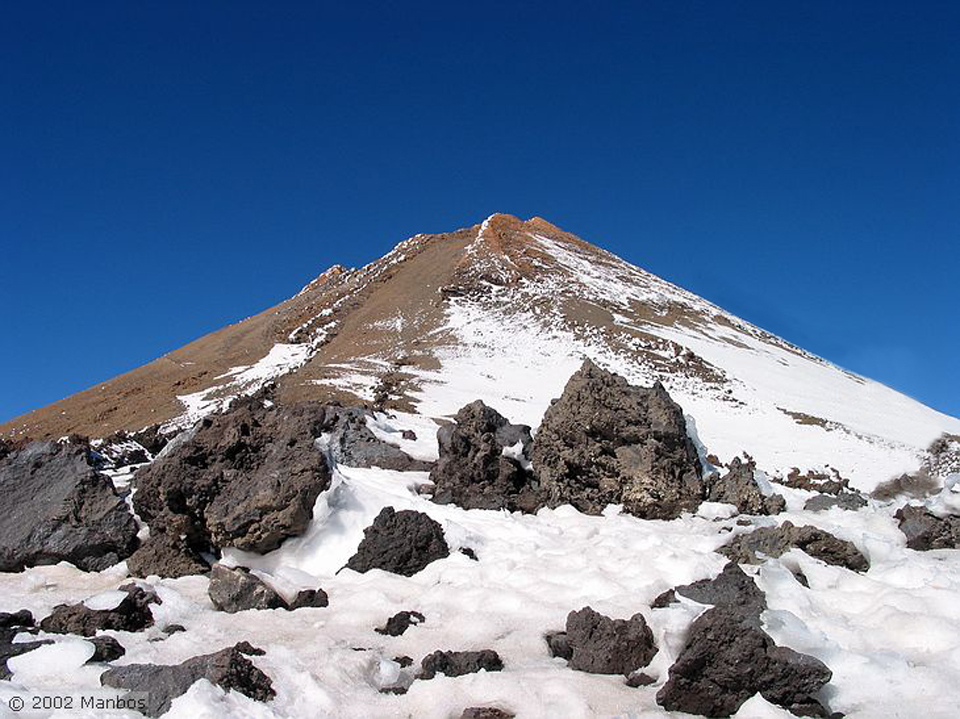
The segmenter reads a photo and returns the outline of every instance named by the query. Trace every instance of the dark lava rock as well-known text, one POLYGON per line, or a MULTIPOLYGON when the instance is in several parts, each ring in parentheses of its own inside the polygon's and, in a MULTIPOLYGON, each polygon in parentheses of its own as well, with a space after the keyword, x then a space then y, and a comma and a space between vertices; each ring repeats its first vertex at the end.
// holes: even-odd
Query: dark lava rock
POLYGON ((384 627, 375 628, 375 631, 380 634, 392 636, 400 636, 411 626, 415 626, 425 621, 424 615, 415 611, 402 611, 389 618, 384 627))
POLYGON ((137 525, 124 501, 116 492, 110 480, 96 469, 96 459, 87 446, 36 441, 8 454, 0 463, 0 572, 21 571, 26 567, 67 561, 86 571, 99 571, 115 564, 132 553, 137 546, 137 525))
POLYGON ((464 710, 459 719, 513 719, 515 714, 493 707, 471 707, 464 710))
POLYGON ((895 516, 899 523, 900 529, 907 538, 907 547, 915 550, 924 551, 936 549, 950 549, 957 548, 960 543, 960 517, 952 516, 938 517, 923 507, 906 505, 897 511, 895 516))
POLYGON ((252 609, 269 609, 286 608, 286 603, 278 593, 246 568, 229 568, 221 564, 215 564, 211 570, 208 594, 215 608, 220 611, 231 613, 252 609))
POLYGON ((692 623, 685 646, 669 671, 668 681, 657 694, 657 702, 667 710, 706 716, 728 716, 736 712, 745 701, 758 692, 766 699, 796 714, 810 716, 828 716, 827 712, 813 696, 832 679, 832 672, 817 659, 777 645, 762 629, 736 610, 718 607, 709 610, 692 623))
POLYGON ((393 507, 385 507, 370 526, 364 530, 364 536, 355 555, 350 558, 346 567, 362 573, 375 568, 410 577, 420 571, 431 562, 449 556, 449 548, 444 538, 441 525, 425 514, 411 510, 395 511, 393 507))
POLYGON ((611 619, 596 612, 589 607, 568 614, 566 625, 566 641, 570 648, 569 666, 573 669, 593 673, 626 675, 648 664, 657 651, 652 632, 641 614, 636 614, 628 620, 611 619))
POLYGON ((149 536, 127 560, 128 571, 134 576, 145 578, 152 575, 174 578, 205 573, 211 568, 190 545, 183 536, 154 528, 149 536))
POLYGON ((180 437, 160 457, 137 473, 134 505, 141 518, 152 526, 176 527, 195 551, 228 546, 261 553, 276 549, 285 538, 302 534, 309 523, 316 497, 330 485, 330 471, 323 453, 315 447, 325 416, 322 406, 314 404, 264 407, 262 399, 256 397, 235 401, 226 413, 205 418, 182 441, 180 437))
POLYGON ((669 590, 655 599, 651 606, 655 608, 662 608, 674 602, 677 594, 700 603, 728 609, 739 612, 745 617, 759 618, 766 605, 765 595, 757 586, 754 580, 744 572, 737 563, 731 561, 727 563, 721 573, 714 578, 701 580, 669 590))
POLYGON ((504 509, 533 512, 542 505, 528 461, 525 468, 521 457, 529 457, 532 440, 529 426, 511 424, 495 410, 478 400, 458 410, 454 423, 442 426, 438 431, 439 458, 429 476, 435 486, 433 501, 440 504, 453 504, 468 509, 504 509), (519 449, 519 456, 506 456, 503 450, 519 449))
POLYGON ((637 688, 654 684, 657 680, 644 672, 636 672, 627 677, 626 684, 632 688, 637 688))
POLYGON ((107 635, 90 637, 89 641, 94 645, 94 653, 88 661, 88 663, 97 662, 108 662, 116 660, 125 655, 125 649, 115 638, 107 635))
POLYGON ((198 680, 205 679, 227 691, 235 690, 257 701, 268 701, 275 696, 270 678, 257 668, 244 654, 250 653, 242 643, 214 653, 195 657, 176 665, 132 664, 114 667, 103 673, 100 679, 102 685, 137 692, 147 692, 148 704, 144 712, 147 716, 156 717, 168 711, 173 700, 183 694, 198 680))
POLYGON ((322 589, 300 589, 292 601, 288 603, 287 607, 290 611, 302 608, 322 608, 328 606, 329 602, 328 596, 322 589))
POLYGON ((406 440, 410 440, 413 441, 417 440, 417 435, 413 430, 407 429, 403 429, 401 432, 401 437, 406 440))
POLYGON ((354 467, 373 467, 401 471, 428 471, 434 463, 412 458, 396 446, 378 438, 367 425, 367 418, 371 415, 362 408, 329 405, 323 408, 323 419, 320 428, 327 438, 327 450, 336 463, 354 467))
POLYGON ((462 547, 459 551, 470 559, 474 561, 479 561, 475 551, 471 548, 467 547, 462 547))
POLYGON ((32 614, 29 610, 24 609, 12 613, 4 612, 0 612, 0 629, 6 629, 18 627, 34 627, 34 618, 32 614))
POLYGON ((728 503, 737 506, 739 512, 744 514, 765 515, 777 514, 785 509, 786 503, 781 495, 764 496, 754 477, 756 466, 753 461, 742 462, 739 457, 731 462, 727 472, 724 476, 711 475, 703 479, 707 501, 728 503))
POLYGON ((403 668, 411 666, 413 663, 413 659, 406 655, 399 655, 401 656, 394 657, 393 661, 400 665, 403 668))
POLYGON ((806 490, 835 495, 849 489, 849 480, 841 476, 837 470, 833 470, 829 473, 812 470, 802 473, 795 466, 780 483, 787 487, 806 490))
POLYGON ((127 594, 115 608, 107 610, 93 610, 81 603, 70 605, 58 605, 47 618, 40 621, 40 628, 45 632, 77 634, 86 637, 91 637, 101 630, 109 630, 135 632, 140 631, 153 625, 154 621, 150 606, 162 602, 153 590, 143 588, 134 583, 129 583, 118 588, 127 594))
POLYGON ((869 561, 852 543, 838 538, 828 532, 812 526, 795 527, 791 522, 787 521, 777 527, 763 527, 737 537, 716 551, 738 563, 756 564, 761 562, 760 554, 772 557, 778 557, 792 547, 799 548, 809 555, 826 563, 844 567, 860 573, 869 569, 869 561))
POLYGON ((586 514, 600 514, 608 504, 623 504, 625 512, 647 519, 674 519, 683 512, 696 510, 703 498, 700 463, 695 448, 687 434, 683 412, 659 382, 651 388, 632 387, 624 378, 601 369, 587 359, 569 380, 561 397, 548 408, 534 441, 532 451, 533 465, 550 506, 568 503, 586 514))
POLYGON ((867 505, 866 499, 858 492, 842 491, 836 495, 824 494, 819 494, 809 499, 805 502, 804 509, 808 511, 822 511, 837 507, 844 510, 855 511, 867 505))
POLYGON ((418 678, 426 680, 433 679, 438 673, 450 677, 455 677, 484 670, 489 671, 499 671, 503 670, 503 663, 496 651, 491 650, 469 651, 442 651, 438 650, 425 657, 421 662, 421 668, 418 678))
POLYGON ((549 649, 551 656, 564 659, 568 661, 573 657, 573 650, 569 642, 566 631, 548 632, 544 637, 549 649))

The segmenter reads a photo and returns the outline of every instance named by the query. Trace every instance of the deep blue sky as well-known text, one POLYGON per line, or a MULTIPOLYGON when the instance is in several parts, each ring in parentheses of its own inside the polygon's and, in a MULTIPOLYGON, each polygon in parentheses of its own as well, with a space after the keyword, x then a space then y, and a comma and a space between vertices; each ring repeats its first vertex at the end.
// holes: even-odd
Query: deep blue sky
POLYGON ((472 225, 494 211, 540 215, 800 345, 954 415, 960 415, 960 283, 960 4, 955 2, 653 3, 377 3, 346 10, 347 3, 181 2, 44 2, 6 3, 0 15, 0 220, 3 324, 0 369, 0 420, 90 386, 282 300, 334 262, 361 266, 409 235, 472 225))

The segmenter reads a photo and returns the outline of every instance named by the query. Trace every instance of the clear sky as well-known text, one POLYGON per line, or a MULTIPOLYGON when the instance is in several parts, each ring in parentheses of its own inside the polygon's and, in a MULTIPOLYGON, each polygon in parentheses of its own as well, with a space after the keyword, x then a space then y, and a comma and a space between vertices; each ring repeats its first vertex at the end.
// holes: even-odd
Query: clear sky
POLYGON ((878 379, 952 415, 960 415, 960 2, 485 2, 481 3, 86 2, 7 2, 0 16, 0 282, 3 317, 0 363, 0 420, 88 387, 286 298, 330 264, 364 265, 409 235, 472 225, 495 211, 542 217, 847 368, 878 379))

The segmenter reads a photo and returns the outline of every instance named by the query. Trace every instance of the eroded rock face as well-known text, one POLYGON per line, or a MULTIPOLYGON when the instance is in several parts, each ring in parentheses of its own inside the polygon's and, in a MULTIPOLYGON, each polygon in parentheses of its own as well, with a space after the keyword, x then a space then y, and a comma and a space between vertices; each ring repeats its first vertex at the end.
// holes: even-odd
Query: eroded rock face
POLYGON ((764 496, 754 477, 756 465, 751 461, 742 462, 739 457, 733 460, 728 468, 728 472, 722 476, 713 475, 704 479, 705 497, 708 501, 728 503, 737 506, 739 512, 744 514, 763 515, 772 515, 781 512, 786 506, 784 498, 780 495, 764 496))
POLYGON ((86 637, 93 637, 99 630, 110 630, 134 632, 143 630, 153 625, 154 621, 150 605, 162 603, 156 593, 149 589, 145 589, 134 583, 129 583, 118 588, 128 595, 114 608, 106 610, 91 609, 82 603, 56 606, 50 615, 40 622, 40 628, 45 632, 77 634, 86 637))
POLYGON ((686 644, 669 672, 668 680, 657 694, 657 702, 667 710, 706 716, 728 716, 736 712, 745 701, 759 691, 765 699, 799 715, 812 716, 826 716, 827 712, 813 696, 832 679, 832 672, 817 659, 777 645, 760 627, 746 619, 744 614, 734 609, 718 607, 709 610, 692 623, 686 644))
MULTIPOLYGON (((158 529, 154 531, 127 560, 128 571, 134 576, 143 578, 153 575, 172 578, 205 573, 209 571, 209 566, 181 535, 158 529)), ((174 528, 166 526, 167 530, 174 528)))
POLYGON ((177 536, 185 534, 188 545, 198 552, 213 547, 232 547, 263 553, 276 549, 285 538, 302 534, 311 519, 313 506, 319 493, 330 486, 330 471, 323 453, 314 446, 315 437, 319 437, 325 416, 322 406, 314 404, 263 407, 261 398, 248 398, 235 402, 226 413, 203 419, 191 436, 173 443, 157 460, 137 473, 134 504, 138 513, 152 528, 178 527, 177 536))
POLYGON ((584 513, 599 515, 608 504, 623 504, 625 511, 638 517, 652 519, 673 519, 685 511, 694 511, 703 499, 701 468, 695 448, 688 436, 682 411, 659 383, 650 388, 632 387, 624 378, 601 369, 586 359, 582 366, 569 380, 561 397, 548 408, 533 444, 533 464, 548 502, 553 506, 569 503, 584 513))
POLYGON ((792 547, 799 548, 809 555, 826 563, 844 567, 860 573, 869 569, 869 562, 859 550, 850 542, 840 539, 825 531, 812 526, 798 527, 787 521, 777 527, 763 527, 735 538, 731 542, 716 551, 738 563, 758 564, 762 561, 760 555, 778 557, 792 547))
POLYGON ((257 701, 268 701, 275 696, 270 678, 255 666, 245 655, 263 653, 244 642, 211 654, 198 656, 176 665, 132 664, 112 668, 101 674, 101 685, 149 694, 149 702, 144 714, 153 717, 159 716, 169 710, 172 700, 185 693, 197 680, 205 679, 227 691, 237 691, 257 701))
POLYGON ((429 477, 435 486, 433 501, 442 504, 452 503, 463 508, 499 509, 534 511, 542 505, 528 461, 532 442, 529 426, 512 424, 495 410, 478 400, 459 410, 455 418, 455 424, 445 425, 438 430, 439 458, 429 477))
POLYGON ((348 560, 347 567, 362 573, 375 568, 406 576, 413 576, 433 561, 449 556, 449 548, 444 538, 441 526, 427 515, 413 510, 396 511, 391 507, 385 507, 370 526, 364 530, 364 536, 355 555, 348 560))
POLYGON ((897 511, 895 516, 899 523, 899 527, 907 539, 907 547, 915 550, 924 551, 936 549, 954 549, 960 545, 960 517, 954 516, 938 517, 923 507, 910 505, 906 505, 897 511))
POLYGON ((320 426, 324 436, 326 449, 337 463, 355 467, 376 467, 400 471, 426 471, 431 469, 432 463, 412 458, 396 446, 380 439, 370 430, 367 424, 368 413, 361 408, 329 405, 323 408, 323 418, 320 426))
POLYGON ((107 477, 96 470, 95 459, 88 447, 69 443, 35 442, 9 452, 0 462, 0 571, 21 571, 26 567, 67 561, 86 571, 103 570, 130 555, 137 547, 137 526, 128 508, 107 477))
POLYGON ((559 656, 567 655, 569 666, 573 669, 591 673, 628 675, 638 669, 647 666, 657 651, 652 632, 641 614, 636 614, 628 620, 610 618, 600 614, 588 606, 578 611, 571 612, 567 617, 565 637, 561 639, 556 633, 548 638, 548 643, 559 656))
POLYGON ((455 677, 484 670, 490 672, 503 670, 503 663, 496 651, 487 649, 478 651, 435 651, 421 661, 421 670, 417 678, 426 680, 433 679, 438 673, 450 677, 455 677))

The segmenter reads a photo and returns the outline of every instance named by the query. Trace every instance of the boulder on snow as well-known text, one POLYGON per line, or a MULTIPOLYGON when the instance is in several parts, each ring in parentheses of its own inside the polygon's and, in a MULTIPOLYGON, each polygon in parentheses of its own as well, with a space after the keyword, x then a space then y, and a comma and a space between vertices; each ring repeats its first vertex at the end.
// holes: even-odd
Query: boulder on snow
POLYGON ((786 505, 784 498, 780 495, 765 496, 756 481, 754 474, 757 465, 751 460, 742 462, 738 456, 728 465, 728 472, 722 476, 712 474, 704 479, 705 497, 708 501, 726 503, 735 505, 740 513, 756 515, 772 515, 783 511, 786 505))
POLYGON ((162 528, 156 527, 152 529, 150 535, 127 560, 128 571, 134 576, 143 578, 153 575, 172 578, 206 573, 211 568, 190 545, 185 536, 177 533, 175 525, 162 528))
POLYGON ((838 508, 850 511, 855 511, 867 505, 867 501, 859 492, 853 491, 842 491, 835 495, 825 494, 819 494, 808 499, 804 505, 804 510, 809 511, 822 511, 834 508, 838 508))
POLYGON ((95 458, 88 447, 69 443, 35 442, 10 452, 0 462, 0 572, 21 571, 26 567, 67 561, 86 571, 99 571, 115 564, 132 553, 137 547, 137 525, 127 506, 107 477, 97 471, 95 458))
POLYGON ((0 612, 0 630, 21 627, 27 628, 33 627, 35 623, 33 615, 29 610, 24 609, 13 612, 0 612))
POLYGON ((477 651, 435 651, 421 661, 421 669, 417 677, 426 680, 433 679, 438 673, 450 677, 455 677, 484 670, 490 672, 503 670, 503 663, 497 652, 488 649, 477 651))
POLYGON ((115 638, 108 635, 92 636, 88 640, 94 645, 94 652, 87 663, 104 662, 111 662, 125 655, 125 649, 115 638))
POLYGON ((430 474, 430 479, 435 485, 433 501, 442 504, 451 503, 466 509, 506 509, 532 512, 539 508, 541 502, 533 475, 529 468, 529 459, 532 439, 529 426, 512 424, 495 410, 478 400, 458 410, 454 423, 443 426, 437 431, 439 458, 430 474))
POLYGON ((812 526, 796 526, 786 520, 780 526, 759 528, 750 533, 737 536, 731 542, 716 550, 721 554, 738 563, 756 564, 762 561, 761 555, 777 558, 794 546, 809 555, 826 563, 844 567, 860 573, 869 569, 869 563, 865 556, 850 542, 838 538, 826 531, 812 526))
POLYGON ((507 711, 494 707, 471 707, 464 710, 459 719, 512 719, 516 715, 507 711))
POLYGON ((153 590, 144 588, 134 583, 129 583, 118 588, 127 595, 112 609, 91 609, 83 603, 59 605, 53 609, 52 613, 40 622, 40 627, 44 632, 77 634, 86 637, 93 637, 99 630, 109 630, 135 632, 153 626, 154 620, 150 605, 163 603, 153 590))
POLYGON ((232 547, 262 553, 276 549, 284 539, 305 532, 318 494, 329 487, 331 476, 324 454, 315 447, 315 438, 319 437, 325 416, 322 406, 315 404, 264 407, 261 398, 246 398, 234 402, 226 413, 203 419, 187 438, 179 438, 151 464, 137 472, 134 505, 141 518, 153 527, 175 526, 193 551, 204 551, 214 547, 232 547))
POLYGON ((753 619, 759 624, 760 615, 766 607, 766 597, 751 577, 744 573, 737 563, 731 561, 727 563, 721 573, 712 579, 704 579, 666 591, 655 599, 651 606, 655 608, 663 608, 676 601, 676 594, 700 603, 728 609, 739 613, 746 619, 753 619))
POLYGON ((102 686, 147 693, 147 706, 143 713, 151 717, 157 717, 169 710, 173 700, 183 694, 198 680, 205 679, 227 691, 237 691, 257 701, 267 701, 276 696, 270 678, 255 666, 245 655, 263 653, 244 642, 211 654, 194 657, 176 665, 132 664, 114 667, 103 673, 100 678, 102 686))
POLYGON ((327 594, 321 589, 301 590, 291 602, 287 602, 279 593, 245 567, 231 568, 219 563, 211 568, 208 595, 215 608, 220 611, 231 613, 252 609, 256 610, 279 609, 293 610, 306 607, 324 607, 328 605, 327 594))
POLYGON ((568 614, 565 633, 548 634, 547 642, 554 656, 561 656, 568 659, 568 665, 573 669, 591 673, 628 675, 640 668, 647 666, 657 651, 652 632, 641 614, 635 614, 628 620, 607 618, 589 607, 568 614))
POLYGON ((370 526, 364 530, 364 537, 355 553, 349 560, 346 566, 355 571, 363 573, 372 569, 379 569, 410 577, 420 571, 433 561, 449 556, 449 548, 445 540, 441 526, 426 514, 411 510, 395 511, 393 507, 385 507, 370 526))
POLYGON ((907 547, 919 551, 926 551, 936 549, 954 549, 960 545, 960 517, 954 516, 938 517, 923 506, 906 505, 897 511, 895 517, 899 523, 899 527, 907 539, 907 547))
POLYGON ((676 711, 705 716, 731 716, 749 698, 758 692, 767 700, 801 716, 828 716, 828 711, 813 697, 832 679, 832 672, 816 658, 776 645, 772 638, 740 611, 726 607, 716 607, 704 613, 693 622, 685 645, 669 670, 668 680, 657 694, 657 702, 668 711, 676 711))
POLYGON ((320 427, 325 439, 325 447, 336 463, 354 467, 373 467, 401 471, 428 471, 434 463, 412 458, 396 446, 377 437, 368 426, 369 413, 362 408, 328 405, 323 408, 323 417, 320 427))
POLYGON ((622 377, 599 368, 586 359, 579 370, 571 376, 561 397, 548 408, 533 443, 533 464, 548 502, 553 506, 568 503, 587 514, 600 514, 608 504, 622 504, 626 512, 646 519, 673 519, 685 511, 694 511, 703 499, 702 471, 696 451, 687 433, 683 412, 659 382, 649 389, 632 386, 622 377))
POLYGON ((425 621, 424 615, 419 612, 413 611, 402 611, 389 618, 384 626, 374 629, 377 633, 390 636, 400 636, 411 626, 415 626, 425 621))

